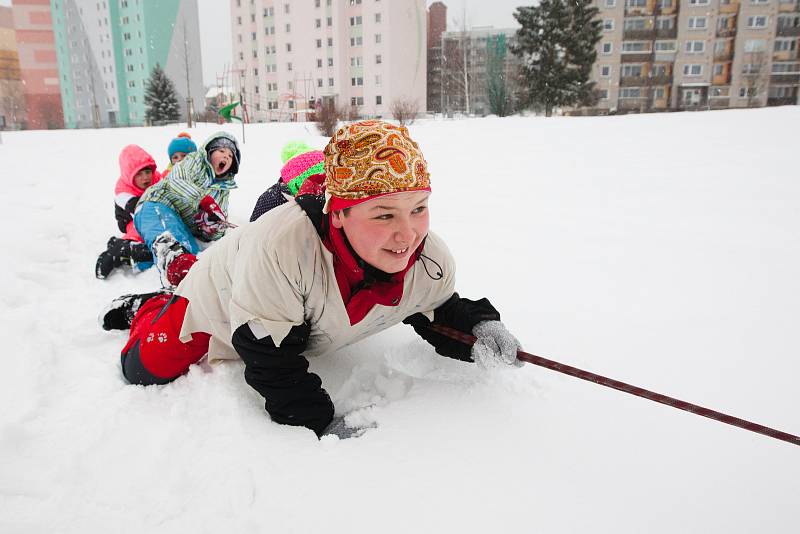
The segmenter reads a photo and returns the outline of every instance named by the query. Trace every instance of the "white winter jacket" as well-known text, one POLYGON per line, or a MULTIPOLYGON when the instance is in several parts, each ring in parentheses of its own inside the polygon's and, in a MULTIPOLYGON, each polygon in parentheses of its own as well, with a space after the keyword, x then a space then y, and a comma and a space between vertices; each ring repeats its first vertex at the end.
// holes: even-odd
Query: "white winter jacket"
POLYGON ((230 341, 235 330, 247 322, 256 338, 270 336, 278 347, 293 326, 309 323, 310 335, 304 356, 314 356, 334 351, 388 328, 416 313, 422 313, 433 321, 433 311, 454 294, 455 266, 452 256, 441 239, 430 232, 422 252, 441 266, 442 277, 436 276, 438 266, 425 268, 419 259, 405 274, 402 300, 395 306, 375 305, 363 319, 352 327, 336 281, 331 254, 323 244, 313 224, 304 211, 293 199, 272 210, 255 221, 228 233, 225 237, 203 253, 175 292, 189 300, 181 332, 181 341, 189 341, 192 332, 205 332, 211 334, 208 359, 214 361, 239 358, 230 341))

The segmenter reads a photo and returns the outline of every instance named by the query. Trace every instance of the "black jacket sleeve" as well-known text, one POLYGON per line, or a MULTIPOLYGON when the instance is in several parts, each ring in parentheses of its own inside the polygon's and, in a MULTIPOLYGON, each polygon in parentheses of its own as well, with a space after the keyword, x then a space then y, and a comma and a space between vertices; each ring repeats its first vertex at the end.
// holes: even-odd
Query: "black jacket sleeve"
POLYGON ((250 218, 251 223, 267 212, 274 208, 286 203, 287 201, 283 194, 291 194, 288 188, 281 179, 270 187, 261 195, 257 201, 250 218))
POLYGON ((115 203, 115 217, 119 228, 122 233, 126 232, 127 225, 131 221, 137 204, 140 197, 132 197, 127 202, 124 209, 115 203))
POLYGON ((279 347, 275 346, 271 337, 256 339, 249 326, 244 324, 233 333, 232 344, 246 365, 244 374, 246 382, 265 398, 265 409, 276 423, 307 427, 320 436, 333 418, 334 406, 328 394, 321 386, 321 380, 318 375, 308 372, 308 360, 301 354, 306 346, 310 330, 307 324, 293 327, 279 347))
MULTIPOLYGON (((458 293, 454 293, 444 304, 434 310, 434 323, 456 329, 470 335, 475 325, 481 321, 494 320, 500 320, 500 314, 485 297, 476 301, 459 297, 458 293)), ((464 361, 472 362, 471 347, 465 344, 429 329, 427 325, 431 324, 427 317, 420 313, 407 317, 403 322, 412 326, 419 335, 433 346, 438 354, 464 361)))

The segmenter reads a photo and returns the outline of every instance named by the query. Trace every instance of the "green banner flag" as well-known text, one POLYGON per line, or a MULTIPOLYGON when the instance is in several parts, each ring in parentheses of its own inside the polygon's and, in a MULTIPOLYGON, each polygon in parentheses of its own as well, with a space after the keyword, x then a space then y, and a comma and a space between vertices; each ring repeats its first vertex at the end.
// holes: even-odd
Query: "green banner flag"
POLYGON ((232 115, 233 110, 239 105, 238 101, 227 105, 221 108, 218 113, 219 115, 229 121, 234 120, 239 120, 241 123, 242 119, 236 115, 232 115))

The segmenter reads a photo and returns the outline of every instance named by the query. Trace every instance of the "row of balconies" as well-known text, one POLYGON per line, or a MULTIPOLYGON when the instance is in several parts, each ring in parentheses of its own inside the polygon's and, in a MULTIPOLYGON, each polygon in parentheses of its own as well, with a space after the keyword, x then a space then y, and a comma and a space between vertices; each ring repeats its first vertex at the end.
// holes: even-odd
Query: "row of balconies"
POLYGON ((663 29, 658 29, 652 28, 650 29, 627 29, 623 30, 623 39, 636 40, 668 39, 672 39, 677 37, 677 28, 663 29))
POLYGON ((800 36, 800 27, 787 27, 785 26, 777 28, 776 32, 777 36, 786 37, 800 36))
POLYGON ((776 75, 774 74, 770 76, 770 84, 776 85, 795 84, 800 83, 800 74, 782 74, 776 75))
POLYGON ((657 76, 624 76, 620 78, 620 86, 625 87, 643 87, 656 86, 671 85, 673 81, 673 77, 670 75, 659 75, 657 76))

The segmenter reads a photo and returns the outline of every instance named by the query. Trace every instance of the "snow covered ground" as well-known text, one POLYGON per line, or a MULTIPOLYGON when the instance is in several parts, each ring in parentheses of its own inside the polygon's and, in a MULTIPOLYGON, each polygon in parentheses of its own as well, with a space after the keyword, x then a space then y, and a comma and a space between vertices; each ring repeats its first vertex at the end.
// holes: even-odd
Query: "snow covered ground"
MULTIPOLYGON (((318 441, 311 431, 272 424, 259 396, 244 383, 241 364, 201 365, 171 385, 144 388, 124 384, 117 356, 126 334, 104 332, 95 321, 99 309, 117 295, 156 288, 157 273, 117 273, 105 282, 94 279, 94 260, 115 230, 111 200, 119 150, 127 143, 141 144, 165 167, 167 142, 179 129, 165 128, 3 133, 0 152, 3 186, 0 190, 0 285, 0 533, 168 532, 181 533, 232 532, 796 532, 800 486, 800 448, 537 367, 489 373, 438 356, 407 327, 402 325, 339 353, 312 362, 342 412, 379 425, 358 439, 318 441)), ((415 123, 410 129, 429 160, 433 183, 432 227, 447 240, 459 263, 458 290, 467 297, 489 296, 527 351, 800 435, 800 174, 797 161, 800 107, 771 109, 598 118, 514 118, 415 123)), ((278 177, 280 148, 287 139, 303 139, 321 148, 326 141, 303 123, 248 126, 238 189, 232 196, 232 221, 244 224, 258 195, 278 177)), ((199 141, 217 128, 205 124, 190 131, 199 141)), ((225 127, 241 138, 239 125, 225 127)))

